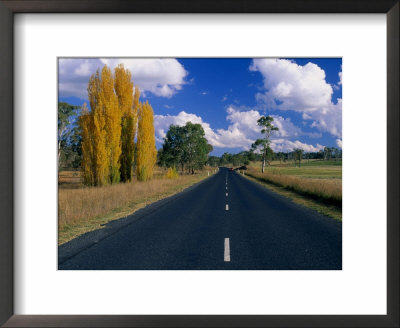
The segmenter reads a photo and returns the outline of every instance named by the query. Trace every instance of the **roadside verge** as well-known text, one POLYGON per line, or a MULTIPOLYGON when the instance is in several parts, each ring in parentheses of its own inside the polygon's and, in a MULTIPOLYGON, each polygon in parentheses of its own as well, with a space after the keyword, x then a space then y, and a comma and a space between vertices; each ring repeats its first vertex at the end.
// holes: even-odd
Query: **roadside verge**
MULTIPOLYGON (((59 265, 88 248, 96 244, 102 240, 114 234, 125 227, 133 223, 158 210, 170 202, 175 200, 194 189, 201 184, 209 180, 206 175, 204 178, 197 182, 176 193, 157 201, 145 205, 145 206, 126 216, 113 220, 101 225, 101 228, 87 232, 69 241, 58 246, 58 265, 59 265)), ((209 177, 212 178, 213 174, 209 177)))
POLYGON ((312 209, 322 214, 330 217, 338 221, 342 221, 342 211, 341 204, 331 203, 327 202, 323 199, 319 199, 316 197, 311 197, 308 195, 300 193, 272 182, 265 179, 259 178, 250 174, 247 171, 244 176, 244 177, 267 188, 276 193, 290 199, 291 200, 296 203, 312 209))

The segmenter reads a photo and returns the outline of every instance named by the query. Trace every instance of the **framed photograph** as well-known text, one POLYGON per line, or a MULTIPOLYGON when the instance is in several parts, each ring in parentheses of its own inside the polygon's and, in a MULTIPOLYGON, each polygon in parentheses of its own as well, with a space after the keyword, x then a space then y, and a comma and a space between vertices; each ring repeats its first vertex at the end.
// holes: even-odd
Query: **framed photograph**
POLYGON ((2 75, 1 80, 1 156, 0 323, 5 326, 177 326, 316 327, 349 326, 399 327, 398 236, 399 158, 399 1, 320 1, 208 2, 188 4, 180 1, 95 1, 87 4, 64 1, 0 1, 2 75))

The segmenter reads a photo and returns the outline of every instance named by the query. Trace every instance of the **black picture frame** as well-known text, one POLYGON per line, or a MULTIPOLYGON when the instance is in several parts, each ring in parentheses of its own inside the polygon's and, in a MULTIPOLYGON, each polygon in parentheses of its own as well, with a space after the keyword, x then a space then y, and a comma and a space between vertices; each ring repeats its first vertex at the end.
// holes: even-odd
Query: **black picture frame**
POLYGON ((0 82, 0 254, 0 324, 6 327, 166 327, 270 327, 399 327, 399 148, 399 7, 399 0, 210 0, 196 1, 174 0, 90 0, 34 0, 0 0, 0 61, 1 65, 0 82), (387 17, 387 315, 259 315, 239 316, 221 315, 206 316, 170 315, 93 316, 83 315, 14 315, 13 294, 14 278, 13 263, 13 175, 19 173, 14 171, 13 151, 13 18, 15 13, 385 13, 387 17))

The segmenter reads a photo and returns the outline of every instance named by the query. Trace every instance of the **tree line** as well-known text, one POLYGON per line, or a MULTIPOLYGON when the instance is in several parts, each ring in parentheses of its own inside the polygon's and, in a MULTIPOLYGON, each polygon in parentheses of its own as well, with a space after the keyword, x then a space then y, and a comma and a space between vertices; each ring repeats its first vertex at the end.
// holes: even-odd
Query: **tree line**
MULTIPOLYGON (((317 152, 305 152, 301 149, 294 149, 293 151, 281 152, 268 151, 266 158, 266 165, 269 165, 271 161, 278 161, 282 164, 293 162, 297 165, 299 165, 299 161, 313 160, 330 161, 340 161, 342 158, 342 150, 333 147, 329 149, 336 149, 336 151, 321 150, 317 152)), ((254 152, 252 149, 248 151, 244 151, 234 154, 226 152, 220 156, 209 156, 206 164, 214 167, 230 165, 235 166, 240 166, 247 165, 254 161, 261 162, 263 161, 263 154, 254 152)))
POLYGON ((327 147, 317 152, 305 152, 301 149, 285 152, 274 152, 271 147, 271 136, 279 129, 273 125, 273 117, 263 115, 257 122, 261 129, 262 138, 255 140, 250 149, 236 154, 225 153, 220 157, 208 155, 214 149, 207 141, 204 130, 201 125, 188 122, 183 126, 171 125, 163 140, 162 148, 156 151, 152 107, 147 101, 143 103, 139 101, 140 95, 139 88, 131 83, 131 73, 121 65, 115 68, 114 73, 106 66, 91 76, 88 85, 89 110, 85 103, 82 108, 61 102, 58 109, 59 113, 58 129, 59 133, 59 163, 63 162, 73 167, 81 167, 85 184, 94 186, 132 181, 132 169, 136 168, 137 179, 141 181, 151 179, 156 162, 163 167, 190 173, 200 170, 206 165, 217 167, 231 164, 235 166, 247 165, 252 161, 262 161, 262 170, 273 161, 287 162, 292 161, 300 166, 303 159, 340 160, 343 152, 336 147, 327 147), (78 118, 74 123, 70 120, 80 109, 78 118))
POLYGON ((304 159, 315 159, 330 160, 334 159, 336 161, 342 158, 342 152, 340 149, 333 147, 324 147, 324 149, 317 152, 309 152, 305 153, 303 149, 298 148, 288 152, 274 152, 271 147, 271 138, 274 132, 278 131, 279 129, 273 125, 273 117, 269 116, 262 116, 257 120, 257 124, 261 127, 261 133, 263 137, 256 140, 251 146, 250 151, 245 151, 235 154, 231 154, 226 152, 220 157, 214 156, 210 156, 207 161, 207 164, 214 167, 232 164, 234 166, 248 165, 252 161, 262 161, 262 172, 264 172, 265 166, 270 164, 271 161, 278 161, 283 162, 294 161, 295 165, 301 166, 301 161, 304 159), (257 150, 261 150, 258 153, 257 150))
MULTIPOLYGON (((341 160, 342 153, 339 149, 337 153, 333 152, 331 153, 331 157, 326 156, 324 151, 312 152, 308 152, 306 153, 302 150, 296 150, 285 152, 268 152, 266 159, 266 165, 270 164, 271 161, 278 161, 282 164, 290 162, 294 162, 298 163, 300 157, 301 161, 308 160, 320 160, 325 161, 330 160, 337 161, 341 160)), ((206 164, 214 167, 230 165, 237 166, 248 165, 251 161, 263 162, 263 153, 257 153, 251 150, 247 151, 243 151, 235 154, 233 154, 226 152, 219 156, 209 156, 206 164)))

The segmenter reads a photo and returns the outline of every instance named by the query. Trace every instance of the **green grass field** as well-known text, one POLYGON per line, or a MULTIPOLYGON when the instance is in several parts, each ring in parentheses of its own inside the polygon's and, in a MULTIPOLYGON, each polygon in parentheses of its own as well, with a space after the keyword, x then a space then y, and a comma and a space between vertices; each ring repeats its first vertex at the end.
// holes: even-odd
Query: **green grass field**
POLYGON ((337 165, 324 165, 322 166, 315 166, 293 167, 281 167, 277 168, 273 167, 268 167, 265 171, 272 174, 281 175, 291 175, 309 179, 342 179, 342 167, 337 165))
MULTIPOLYGON (((272 174, 283 175, 293 175, 305 178, 314 179, 342 179, 342 161, 329 161, 313 160, 309 162, 305 161, 301 163, 301 167, 295 166, 293 162, 289 163, 284 163, 280 164, 279 161, 272 162, 270 166, 265 166, 265 171, 272 174)), ((255 169, 261 170, 261 162, 253 162, 248 166, 255 169)))

